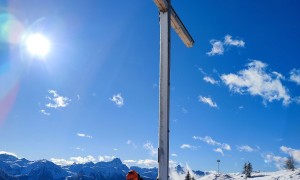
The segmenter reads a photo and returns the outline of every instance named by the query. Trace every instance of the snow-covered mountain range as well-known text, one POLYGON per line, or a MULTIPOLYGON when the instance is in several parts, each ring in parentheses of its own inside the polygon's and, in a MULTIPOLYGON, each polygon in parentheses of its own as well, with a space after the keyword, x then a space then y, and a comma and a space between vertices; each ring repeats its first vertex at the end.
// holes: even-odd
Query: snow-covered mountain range
MULTIPOLYGON (((58 180, 68 179, 72 180, 79 179, 95 180, 93 179, 106 180, 124 180, 127 173, 130 169, 136 170, 143 178, 145 180, 154 180, 157 178, 158 168, 141 168, 136 166, 128 167, 118 158, 116 158, 109 162, 98 162, 96 163, 90 162, 83 164, 74 164, 66 166, 60 166, 50 161, 46 160, 31 161, 24 158, 19 158, 13 155, 7 154, 0 154, 0 180, 50 180, 54 179, 58 180)), ((290 179, 295 180, 300 179, 300 170, 296 169, 295 171, 289 171, 285 170, 274 172, 267 172, 253 173, 253 177, 251 179, 259 180, 263 179, 272 180, 290 179)), ((196 179, 205 180, 245 179, 243 175, 239 173, 223 174, 218 174, 214 172, 208 172, 189 170, 192 176, 196 179)), ((178 180, 183 180, 187 171, 187 169, 179 165, 170 170, 171 179, 178 180)))

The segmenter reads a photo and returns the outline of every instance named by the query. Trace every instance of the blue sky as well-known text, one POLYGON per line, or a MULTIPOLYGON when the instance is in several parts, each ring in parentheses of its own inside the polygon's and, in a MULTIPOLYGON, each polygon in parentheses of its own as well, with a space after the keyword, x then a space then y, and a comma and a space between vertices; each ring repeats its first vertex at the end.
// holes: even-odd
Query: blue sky
MULTIPOLYGON (((153 1, 141 1, 137 0, 125 1, 31 1, 0 1, 0 123, 0 150, 13 153, 29 159, 49 159, 61 164, 78 162, 110 160, 114 157, 120 157, 127 165, 156 166, 158 131, 159 27, 158 10, 153 1), (48 38, 50 45, 49 53, 43 57, 38 57, 28 53, 24 38, 33 33, 39 33, 48 38)), ((186 48, 174 31, 172 31, 171 64, 170 156, 171 164, 188 164, 192 169, 207 170, 216 170, 217 166, 216 160, 221 159, 221 172, 236 172, 241 171, 243 164, 248 161, 252 162, 254 170, 271 171, 281 168, 286 157, 292 156, 300 163, 300 64, 299 59, 300 23, 299 3, 291 0, 283 1, 200 1, 194 0, 189 2, 174 0, 172 5, 196 42, 193 48, 186 48)))

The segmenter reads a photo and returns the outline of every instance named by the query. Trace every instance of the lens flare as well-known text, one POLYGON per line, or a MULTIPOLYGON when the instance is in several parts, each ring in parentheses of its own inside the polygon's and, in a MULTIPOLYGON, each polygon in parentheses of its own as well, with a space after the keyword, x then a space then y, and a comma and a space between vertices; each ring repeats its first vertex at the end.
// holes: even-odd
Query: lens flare
POLYGON ((24 28, 20 22, 12 15, 7 13, 1 13, 0 16, 0 42, 4 43, 8 43, 11 45, 15 45, 19 43, 21 39, 24 28))
POLYGON ((7 117, 13 106, 15 102, 18 90, 19 85, 19 79, 21 75, 23 67, 19 60, 19 48, 22 38, 24 31, 24 27, 20 21, 12 14, 8 12, 1 12, 0 15, 0 85, 0 125, 7 117))

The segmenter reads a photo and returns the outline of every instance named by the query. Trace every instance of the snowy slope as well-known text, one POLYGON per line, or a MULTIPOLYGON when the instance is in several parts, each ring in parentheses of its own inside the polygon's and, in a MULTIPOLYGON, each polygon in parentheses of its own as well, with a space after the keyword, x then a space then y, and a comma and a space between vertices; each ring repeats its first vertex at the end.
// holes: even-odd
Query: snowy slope
MULTIPOLYGON (((296 169, 295 171, 282 170, 274 172, 266 172, 252 173, 252 177, 247 179, 256 180, 300 180, 300 169, 296 169)), ((245 176, 243 174, 237 173, 222 174, 218 175, 217 173, 213 173, 206 176, 200 177, 195 177, 195 179, 200 180, 245 180, 245 176)))

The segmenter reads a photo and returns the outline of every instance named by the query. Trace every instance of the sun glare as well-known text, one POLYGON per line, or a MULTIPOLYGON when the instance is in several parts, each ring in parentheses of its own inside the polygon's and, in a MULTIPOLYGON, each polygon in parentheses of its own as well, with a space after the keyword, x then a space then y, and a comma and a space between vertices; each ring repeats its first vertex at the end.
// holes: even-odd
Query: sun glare
POLYGON ((32 55, 38 57, 44 57, 49 53, 50 47, 50 43, 48 39, 43 35, 39 33, 36 33, 28 35, 25 41, 25 44, 28 52, 32 55))

